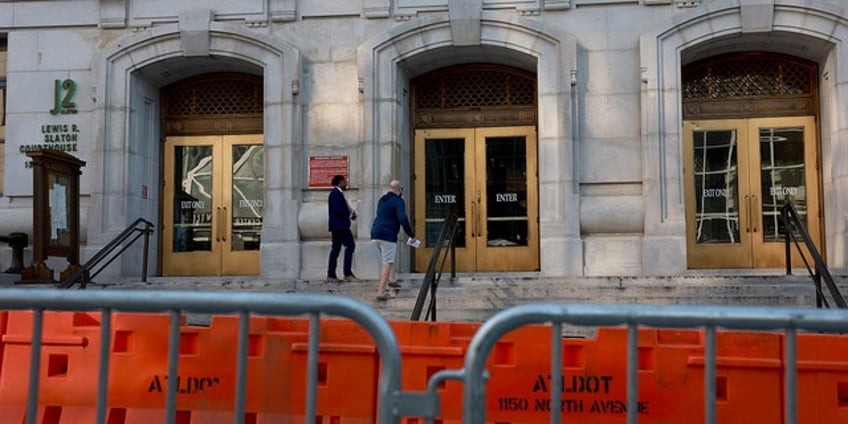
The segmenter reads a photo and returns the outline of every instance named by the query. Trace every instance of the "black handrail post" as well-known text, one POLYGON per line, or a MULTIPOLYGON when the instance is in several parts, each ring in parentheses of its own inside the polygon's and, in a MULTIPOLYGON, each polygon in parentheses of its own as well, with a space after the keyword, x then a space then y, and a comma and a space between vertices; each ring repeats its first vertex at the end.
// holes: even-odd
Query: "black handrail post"
POLYGON ((821 274, 817 267, 813 277, 816 290, 816 307, 821 308, 823 303, 822 294, 821 274))
POLYGON ((429 294, 431 298, 424 318, 432 316, 435 322, 435 310, 436 306, 435 297, 438 286, 445 264, 450 254, 453 259, 451 264, 452 268, 452 273, 455 277, 455 258, 454 241, 457 230, 458 222, 458 218, 456 213, 452 211, 444 221, 438 237, 433 249, 426 273, 422 281, 410 319, 414 321, 419 320, 424 306, 424 302, 429 294))
POLYGON ((145 233, 144 238, 143 261, 142 278, 142 282, 147 282, 148 253, 149 247, 149 241, 150 235, 152 231, 150 227, 150 223, 147 221, 145 221, 145 226, 144 231, 145 233))
POLYGON ((788 216, 788 204, 784 204, 784 205, 781 209, 781 218, 784 224, 785 253, 786 263, 786 275, 792 275, 791 266, 791 228, 788 216))
MULTIPOLYGON (((821 280, 823 280, 827 287, 836 306, 843 309, 848 308, 848 304, 836 285, 822 257, 811 238, 799 216, 791 201, 787 201, 782 208, 787 220, 791 219, 791 222, 797 230, 804 245, 807 249, 813 263, 812 269, 806 257, 801 245, 792 233, 792 228, 787 222, 785 225, 785 232, 795 245, 806 267, 808 273, 817 284, 817 303, 820 296, 822 304, 829 307, 829 305, 821 290, 821 280)), ((787 264, 789 264, 789 260, 787 256, 787 264)))
POLYGON ((450 246, 451 270, 451 279, 454 280, 456 279, 456 256, 455 247, 456 249, 455 243, 456 229, 455 227, 452 233, 450 242, 449 246, 450 246))
POLYGON ((63 288, 69 288, 75 284, 80 282, 80 288, 85 289, 87 284, 125 251, 143 234, 145 237, 145 249, 143 253, 143 263, 144 267, 142 274, 146 283, 146 274, 148 255, 149 242, 148 238, 152 231, 153 224, 142 218, 138 218, 99 251, 94 254, 90 259, 72 274, 59 283, 58 287, 63 288), (140 223, 144 223, 144 229, 137 228, 140 223), (100 266, 95 272, 94 268, 97 266, 100 266), (104 264, 100 263, 105 260, 104 264))

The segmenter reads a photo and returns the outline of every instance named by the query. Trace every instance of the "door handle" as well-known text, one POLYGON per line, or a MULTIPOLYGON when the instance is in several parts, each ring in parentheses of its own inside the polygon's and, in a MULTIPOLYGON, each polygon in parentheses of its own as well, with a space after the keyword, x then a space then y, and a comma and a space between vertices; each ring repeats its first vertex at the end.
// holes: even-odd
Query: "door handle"
MULTIPOLYGON (((754 208, 752 207, 751 206, 750 210, 752 222, 753 231, 754 233, 758 232, 758 220, 757 218, 761 215, 758 213, 754 213, 754 208)), ((752 195, 752 202, 751 202, 755 207, 757 204, 757 197, 756 195, 752 195)))
POLYGON ((745 226, 745 232, 750 234, 751 230, 750 228, 751 224, 751 196, 746 194, 745 198, 747 209, 747 214, 745 226))
MULTIPOLYGON (((476 231, 478 237, 482 236, 480 227, 480 223, 482 219, 482 213, 478 213, 477 215, 478 215, 476 220, 475 221, 475 225, 477 226, 476 231)), ((481 210, 481 193, 479 189, 477 192, 477 197, 476 201, 478 206, 477 207, 478 212, 481 210)))
POLYGON ((476 221, 476 205, 474 201, 472 201, 471 206, 471 213, 470 222, 468 222, 470 228, 469 229, 472 238, 476 237, 475 231, 476 227, 475 223, 476 221))
POLYGON ((216 242, 220 242, 220 213, 221 207, 217 206, 213 225, 218 228, 215 228, 215 238, 216 242))
POLYGON ((219 228, 220 236, 220 241, 225 242, 227 239, 226 222, 227 224, 227 207, 222 205, 220 216, 220 224, 219 228))

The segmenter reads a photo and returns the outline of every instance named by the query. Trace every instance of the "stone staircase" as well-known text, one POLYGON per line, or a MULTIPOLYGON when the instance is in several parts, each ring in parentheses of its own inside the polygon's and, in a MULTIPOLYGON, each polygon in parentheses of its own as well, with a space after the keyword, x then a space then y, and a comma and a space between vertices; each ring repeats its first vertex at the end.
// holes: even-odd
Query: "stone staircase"
MULTIPOLYGON (((437 291, 437 321, 482 322, 499 311, 515 305, 536 302, 734 305, 815 307, 815 293, 812 280, 805 275, 691 275, 675 277, 587 277, 557 278, 527 275, 514 276, 481 275, 467 274, 452 279, 444 275, 437 291)), ((345 296, 357 299, 374 308, 388 320, 409 320, 424 274, 399 275, 400 289, 393 289, 396 297, 387 301, 375 301, 377 280, 363 280, 356 282, 332 283, 321 281, 297 280, 268 281, 252 277, 186 277, 176 278, 154 277, 145 282, 96 283, 88 286, 89 290, 119 288, 123 289, 208 291, 212 290, 265 291, 295 293, 316 293, 345 296)), ((843 293, 848 293, 848 276, 835 277, 843 293)))
MULTIPOLYGON (((755 273, 748 271, 718 274, 699 274, 671 277, 580 277, 558 278, 527 274, 464 274, 452 279, 443 274, 437 293, 437 322, 483 322, 497 312, 519 304, 547 302, 613 304, 618 303, 653 304, 735 305, 815 307, 815 293, 812 279, 802 272, 787 276, 776 270, 755 273)), ((387 301, 375 301, 377 280, 363 280, 355 282, 329 283, 322 280, 284 280, 272 281, 251 277, 150 277, 148 281, 102 282, 88 284, 87 290, 129 289, 134 290, 238 291, 251 291, 297 293, 311 293, 344 296, 356 299, 373 308, 388 320, 409 320, 424 274, 400 274, 399 281, 403 287, 393 290, 396 297, 387 301)), ((593 337, 595 328, 563 325, 564 337, 593 337)), ((12 274, 0 275, 0 287, 53 287, 44 285, 32 286, 12 284, 20 276, 12 274)), ((191 325, 208 325, 211 317, 207 315, 189 315, 186 322, 191 325)), ((833 276, 843 294, 848 294, 848 276, 833 276)), ((426 317, 426 304, 421 319, 426 317)))

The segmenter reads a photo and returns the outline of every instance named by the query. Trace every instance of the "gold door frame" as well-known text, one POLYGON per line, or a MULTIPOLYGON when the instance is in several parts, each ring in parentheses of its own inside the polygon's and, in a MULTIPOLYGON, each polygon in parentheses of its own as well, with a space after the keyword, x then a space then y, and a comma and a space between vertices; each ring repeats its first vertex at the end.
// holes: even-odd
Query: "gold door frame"
POLYGON ((462 203, 456 205, 460 209, 458 244, 456 251, 457 271, 464 272, 509 271, 534 271, 539 269, 538 203, 536 137, 535 127, 529 126, 449 129, 428 129, 415 131, 415 214, 415 232, 425 243, 415 254, 415 267, 419 272, 427 269, 433 249, 428 247, 427 237, 437 235, 443 217, 428 217, 426 197, 438 193, 428 193, 426 189, 426 149, 425 144, 427 140, 452 140, 464 143, 462 150, 464 170, 462 185, 464 192, 455 196, 462 203), (523 217, 490 217, 487 187, 487 140, 514 137, 523 138, 525 159, 523 180, 526 193, 525 203, 527 233, 522 245, 492 243, 488 235, 493 231, 489 225, 497 225, 497 221, 512 220, 522 221, 523 217), (435 227, 428 233, 427 228, 428 224, 435 227))
POLYGON ((243 145, 263 145, 263 135, 234 135, 232 136, 171 136, 166 139, 164 158, 162 238, 161 237, 162 275, 172 276, 227 275, 258 275, 260 255, 259 250, 241 250, 234 247, 234 198, 233 147, 243 145), (180 147, 205 147, 211 148, 211 164, 212 162, 210 216, 208 217, 210 250, 174 252, 175 223, 173 219, 175 211, 174 197, 175 183, 175 150, 180 147))
MULTIPOLYGON (((803 130, 803 159, 804 179, 802 188, 805 201, 804 209, 807 219, 807 230, 817 247, 822 253, 818 165, 818 147, 814 117, 781 117, 701 121, 684 121, 684 170, 687 252, 687 264, 689 268, 780 268, 785 266, 785 248, 782 237, 767 242, 764 225, 767 220, 772 220, 772 228, 776 228, 779 218, 776 214, 774 204, 770 210, 766 210, 764 190, 773 193, 784 188, 781 184, 763 188, 764 162, 771 159, 761 157, 761 130, 803 130), (721 191, 723 196, 734 196, 726 201, 729 209, 721 216, 721 212, 703 213, 696 217, 696 178, 709 178, 704 175, 695 176, 695 133, 712 132, 723 133, 735 141, 736 163, 729 165, 725 178, 735 173, 737 182, 735 189, 731 186, 721 191), (723 220, 729 228, 734 225, 738 226, 738 241, 719 243, 697 243, 701 225, 713 218, 723 220)), ((796 249, 792 249, 792 263, 802 263, 796 249)), ((777 193, 770 197, 777 202, 785 195, 777 193)), ((716 189, 702 189, 703 193, 716 189)), ((790 191, 798 188, 784 187, 790 191)))

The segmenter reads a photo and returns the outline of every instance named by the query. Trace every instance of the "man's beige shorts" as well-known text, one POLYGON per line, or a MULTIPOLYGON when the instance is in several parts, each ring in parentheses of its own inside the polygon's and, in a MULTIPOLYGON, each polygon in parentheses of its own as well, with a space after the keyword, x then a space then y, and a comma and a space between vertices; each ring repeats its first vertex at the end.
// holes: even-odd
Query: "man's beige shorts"
POLYGON ((383 265, 384 264, 393 264, 395 261, 397 250, 397 243, 383 240, 371 240, 376 243, 381 255, 383 265))

